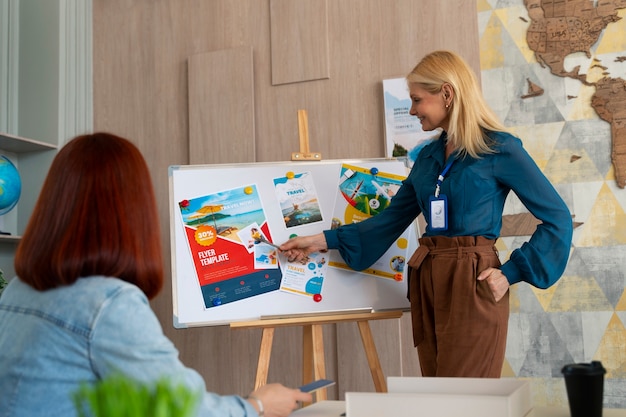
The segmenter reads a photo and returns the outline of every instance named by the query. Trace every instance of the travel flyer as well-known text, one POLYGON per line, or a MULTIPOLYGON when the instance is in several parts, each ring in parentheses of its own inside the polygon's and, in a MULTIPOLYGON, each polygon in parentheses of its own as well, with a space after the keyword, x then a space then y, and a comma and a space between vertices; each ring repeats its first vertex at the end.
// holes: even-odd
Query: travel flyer
MULTIPOLYGON (((322 222, 323 218, 312 174, 308 172, 295 173, 290 171, 283 177, 274 178, 274 187, 276 198, 279 204, 285 227, 288 229, 308 224, 322 222)), ((321 253, 313 253, 303 262, 288 262, 284 264, 282 281, 280 290, 294 294, 317 297, 321 297, 322 286, 329 255, 321 253)))
POLYGON ((277 249, 271 245, 271 235, 256 185, 253 184, 178 202, 186 236, 204 303, 206 309, 280 289, 282 273, 278 262, 277 249))
MULTIPOLYGON (((344 224, 350 224, 359 222, 380 214, 391 202, 405 176, 395 174, 380 172, 375 168, 365 168, 346 164, 342 164, 338 188, 338 194, 335 203, 331 228, 336 228, 344 224)), ((401 282, 404 278, 404 272, 408 248, 409 230, 407 229, 371 267, 361 272, 379 277, 394 279, 401 282)), ((329 266, 350 269, 337 251, 331 251, 329 266)))
MULTIPOLYGON (((321 296, 323 282, 328 263, 328 253, 315 252, 302 262, 288 262, 285 266, 284 274, 281 285, 281 290, 287 292, 300 295, 314 297, 321 296)), ((320 298, 315 301, 320 301, 320 298)))
POLYGON ((274 179, 275 194, 278 199, 286 228, 290 228, 316 222, 321 222, 323 219, 319 203, 312 176, 310 172, 296 173, 290 172, 285 176, 274 179))

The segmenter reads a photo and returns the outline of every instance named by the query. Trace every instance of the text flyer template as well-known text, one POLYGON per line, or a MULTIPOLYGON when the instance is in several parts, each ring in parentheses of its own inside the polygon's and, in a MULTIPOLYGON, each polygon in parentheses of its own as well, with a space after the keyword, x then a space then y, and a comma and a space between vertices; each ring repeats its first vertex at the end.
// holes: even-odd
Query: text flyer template
MULTIPOLYGON (((346 164, 342 164, 337 196, 333 212, 332 229, 345 224, 356 223, 365 220, 382 212, 390 203, 405 177, 400 175, 379 172, 374 168, 364 168, 346 164)), ((361 272, 380 277, 398 280, 403 280, 405 264, 408 248, 409 229, 402 234, 381 257, 368 269, 361 272)), ((337 251, 331 251, 329 266, 349 269, 337 251)))
POLYGON ((310 172, 298 173, 289 172, 285 177, 275 178, 274 183, 275 191, 278 202, 279 202, 285 225, 288 228, 322 221, 322 215, 312 176, 310 172))
POLYGON ((205 306, 209 308, 240 300, 279 289, 282 275, 277 258, 277 250, 266 242, 271 242, 271 236, 256 185, 246 186, 178 202, 187 239, 205 306))

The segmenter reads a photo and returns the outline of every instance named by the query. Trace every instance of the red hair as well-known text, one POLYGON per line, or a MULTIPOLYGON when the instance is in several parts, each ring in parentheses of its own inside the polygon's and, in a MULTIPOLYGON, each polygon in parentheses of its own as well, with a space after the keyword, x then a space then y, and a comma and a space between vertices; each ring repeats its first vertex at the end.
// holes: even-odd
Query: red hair
POLYGON ((74 283, 78 278, 96 275, 115 277, 137 285, 150 299, 157 295, 163 284, 163 267, 158 216, 154 192, 148 168, 139 150, 129 140, 107 133, 96 133, 76 137, 61 148, 52 163, 30 220, 16 252, 15 269, 20 279, 38 290, 45 290, 74 283))

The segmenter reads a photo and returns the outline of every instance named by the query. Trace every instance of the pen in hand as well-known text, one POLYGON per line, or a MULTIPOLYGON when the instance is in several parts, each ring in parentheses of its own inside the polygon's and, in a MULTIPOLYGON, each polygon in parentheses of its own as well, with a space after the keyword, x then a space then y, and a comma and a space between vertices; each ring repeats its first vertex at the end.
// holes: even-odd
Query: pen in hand
POLYGON ((279 250, 280 250, 280 246, 277 245, 267 240, 264 236, 260 236, 257 240, 257 242, 262 242, 271 246, 279 250))

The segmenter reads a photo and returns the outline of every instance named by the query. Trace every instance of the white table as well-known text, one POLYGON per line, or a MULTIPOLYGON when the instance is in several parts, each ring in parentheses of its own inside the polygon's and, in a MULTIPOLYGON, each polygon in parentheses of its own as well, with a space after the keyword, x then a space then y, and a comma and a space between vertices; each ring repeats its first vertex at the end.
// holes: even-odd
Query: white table
MULTIPOLYGON (((338 417, 345 412, 345 401, 321 401, 298 410, 291 414, 291 417, 338 417)), ((526 417, 570 417, 569 409, 560 407, 535 407, 526 417)), ((626 417, 626 409, 603 409, 603 417, 626 417)))

